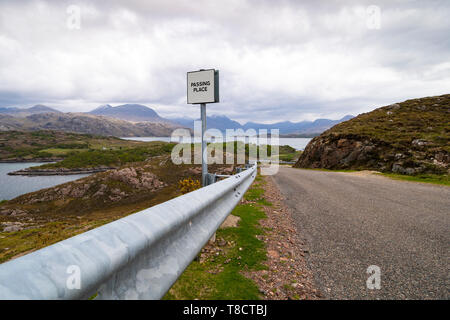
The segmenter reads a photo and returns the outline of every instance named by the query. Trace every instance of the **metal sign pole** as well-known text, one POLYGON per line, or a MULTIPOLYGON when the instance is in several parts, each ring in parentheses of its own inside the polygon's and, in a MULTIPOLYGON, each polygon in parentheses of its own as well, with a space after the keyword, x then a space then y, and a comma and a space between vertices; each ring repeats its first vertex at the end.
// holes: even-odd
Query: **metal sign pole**
POLYGON ((207 145, 205 133, 206 131, 206 104, 202 102, 201 107, 201 111, 202 131, 202 185, 205 186, 208 184, 207 181, 208 168, 207 167, 207 145))
POLYGON ((215 183, 215 175, 209 175, 207 165, 208 158, 207 154, 206 127, 206 103, 215 103, 219 102, 219 71, 214 69, 201 69, 198 71, 187 72, 187 104, 200 104, 201 108, 202 133, 202 185, 206 186, 210 183, 215 183))

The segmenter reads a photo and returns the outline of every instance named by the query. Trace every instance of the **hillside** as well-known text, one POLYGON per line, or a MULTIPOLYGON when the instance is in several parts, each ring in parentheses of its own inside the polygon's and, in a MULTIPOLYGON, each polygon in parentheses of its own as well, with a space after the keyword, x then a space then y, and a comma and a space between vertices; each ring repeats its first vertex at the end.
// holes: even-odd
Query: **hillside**
MULTIPOLYGON (((201 167, 194 165, 174 165, 169 155, 165 154, 150 157, 147 161, 130 163, 114 170, 93 174, 87 177, 53 187, 22 195, 14 199, 0 203, 0 263, 25 252, 33 251, 120 218, 171 199, 182 194, 180 182, 189 178, 198 181, 201 177, 201 167)), ((209 170, 222 174, 228 174, 232 173, 232 167, 228 165, 211 165, 209 170)))
POLYGON ((113 107, 108 104, 99 107, 87 113, 89 114, 103 116, 117 119, 135 122, 142 122, 149 121, 147 122, 166 123, 170 123, 173 125, 170 121, 161 117, 152 109, 146 106, 138 104, 126 104, 113 107))
POLYGON ((35 105, 35 106, 28 108, 19 108, 11 107, 7 108, 3 107, 0 108, 0 114, 13 116, 16 117, 24 117, 35 114, 44 113, 61 113, 61 112, 52 108, 48 107, 44 105, 35 105))
POLYGON ((171 132, 178 126, 174 124, 164 123, 143 122, 133 123, 128 121, 80 113, 39 113, 21 117, 14 117, 10 115, 0 114, 0 131, 8 131, 12 130, 21 131, 54 130, 79 133, 87 133, 89 134, 122 137, 143 136, 170 136, 171 132))
POLYGON ((305 149, 295 166, 301 168, 352 169, 368 169, 405 174, 434 173, 448 173, 450 169, 450 93, 446 95, 414 99, 379 108, 371 112, 362 114, 348 121, 338 124, 312 140, 305 149))
MULTIPOLYGON (((20 131, 27 130, 36 130, 47 129, 83 133, 107 135, 127 137, 132 136, 169 136, 174 128, 183 127, 194 129, 194 118, 179 118, 167 119, 162 117, 154 110, 144 105, 136 104, 125 104, 113 107, 106 103, 89 112, 83 113, 64 113, 43 105, 36 105, 30 108, 0 108, 0 131, 16 130, 20 131)), ((293 137, 315 136, 330 128, 334 125, 352 118, 353 116, 348 115, 339 120, 317 119, 313 121, 304 121, 296 122, 286 121, 267 124, 254 122, 248 122, 242 125, 238 122, 223 115, 213 115, 207 117, 207 126, 224 132, 228 129, 258 130, 263 129, 269 130, 278 129, 280 135, 289 135, 293 137)))
MULTIPOLYGON (((292 136, 304 135, 315 136, 330 128, 334 125, 352 118, 354 116, 348 115, 339 120, 321 119, 317 119, 313 121, 306 121, 296 122, 286 121, 267 124, 254 122, 248 122, 242 125, 240 123, 222 115, 207 116, 207 124, 208 128, 214 128, 223 132, 227 129, 242 129, 244 130, 253 129, 257 131, 261 129, 271 130, 272 129, 278 129, 281 135, 294 135, 292 136)), ((182 118, 176 118, 171 120, 183 126, 193 129, 194 125, 194 119, 182 118)))
POLYGON ((119 167, 128 163, 142 161, 154 156, 169 154, 175 144, 157 141, 147 142, 125 140, 114 137, 96 136, 88 134, 78 134, 46 130, 48 131, 20 132, 16 131, 0 132, 0 162, 53 162, 36 167, 32 167, 7 173, 11 175, 64 175, 101 172, 119 167))

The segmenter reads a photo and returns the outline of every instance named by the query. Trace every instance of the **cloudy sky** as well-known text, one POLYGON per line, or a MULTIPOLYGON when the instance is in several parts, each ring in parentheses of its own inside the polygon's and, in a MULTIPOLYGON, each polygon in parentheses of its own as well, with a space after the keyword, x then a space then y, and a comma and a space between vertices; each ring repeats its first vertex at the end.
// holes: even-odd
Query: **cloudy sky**
POLYGON ((141 0, 113 1, 0 1, 0 106, 29 106, 39 103, 74 112, 88 111, 102 104, 142 103, 152 107, 163 116, 185 116, 196 117, 199 113, 198 106, 186 105, 186 72, 203 68, 220 69, 220 103, 208 105, 208 114, 223 114, 242 122, 250 120, 263 122, 311 120, 322 117, 336 119, 348 114, 359 114, 390 103, 418 97, 450 93, 450 1, 411 1, 405 0, 391 1, 296 1, 216 0, 148 1, 141 0))

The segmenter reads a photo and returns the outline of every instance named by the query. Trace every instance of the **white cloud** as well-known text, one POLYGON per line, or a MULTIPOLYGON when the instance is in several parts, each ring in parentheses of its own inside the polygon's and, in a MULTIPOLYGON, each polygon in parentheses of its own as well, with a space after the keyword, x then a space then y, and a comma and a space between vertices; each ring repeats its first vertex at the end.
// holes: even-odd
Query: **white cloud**
POLYGON ((369 30, 366 25, 366 8, 374 3, 357 1, 282 1, 135 1, 77 1, 71 2, 49 1, 30 1, 0 2, 0 105, 18 105, 44 103, 73 111, 87 111, 99 104, 133 102, 148 104, 164 115, 196 116, 198 109, 185 103, 185 72, 201 68, 218 68, 221 76, 221 103, 208 107, 208 113, 225 114, 235 119, 270 122, 284 120, 296 121, 321 117, 339 117, 366 111, 381 105, 415 97, 447 93, 450 86, 450 45, 448 40, 450 7, 447 2, 429 1, 425 4, 406 1, 378 1, 381 12, 381 30, 369 30), (78 5, 81 10, 81 30, 67 29, 68 5, 78 5))

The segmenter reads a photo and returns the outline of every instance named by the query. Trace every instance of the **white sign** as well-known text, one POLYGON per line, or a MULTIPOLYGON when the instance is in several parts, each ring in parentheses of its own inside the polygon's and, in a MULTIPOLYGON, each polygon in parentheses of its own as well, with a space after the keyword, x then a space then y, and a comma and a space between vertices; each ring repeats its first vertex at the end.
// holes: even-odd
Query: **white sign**
POLYGON ((187 104, 193 104, 210 103, 219 102, 218 81, 218 72, 213 69, 208 69, 210 70, 205 70, 190 72, 187 73, 187 104))

